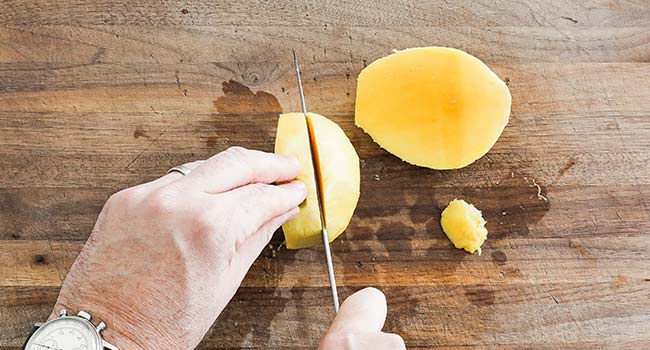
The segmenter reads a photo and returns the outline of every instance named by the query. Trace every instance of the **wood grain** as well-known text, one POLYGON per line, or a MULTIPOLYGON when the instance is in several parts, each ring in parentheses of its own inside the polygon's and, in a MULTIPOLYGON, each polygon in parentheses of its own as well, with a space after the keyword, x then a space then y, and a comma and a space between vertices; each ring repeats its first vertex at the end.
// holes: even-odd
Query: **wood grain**
MULTIPOLYGON (((310 107, 336 121, 349 136, 361 158, 362 195, 348 231, 332 245, 342 298, 369 284, 383 289, 389 301, 388 331, 401 333, 409 349, 650 349, 650 113, 650 4, 640 0, 557 1, 430 1, 250 2, 100 1, 4 0, 0 13, 0 313, 0 350, 18 349, 33 322, 45 319, 69 268, 91 230, 105 199, 117 190, 156 178, 173 165, 208 156, 234 145, 272 151, 278 114, 299 109, 289 50, 296 48, 301 58, 306 92, 310 107), (367 64, 395 49, 433 45, 454 46, 483 59, 509 85, 513 98, 511 122, 488 156, 463 169, 444 172, 410 166, 380 148, 353 123, 356 77, 367 64), (484 212, 490 234, 482 256, 469 255, 452 247, 439 226, 440 212, 455 197, 467 199, 484 212)), ((280 231, 250 271, 234 299, 201 344, 200 349, 313 349, 331 321, 331 309, 322 302, 329 294, 321 249, 290 251, 282 248, 280 231)))
POLYGON ((523 63, 540 62, 642 62, 648 58, 650 20, 644 25, 620 27, 586 27, 574 25, 567 27, 544 26, 540 27, 504 26, 453 26, 437 24, 426 26, 405 25, 385 27, 370 27, 354 25, 313 24, 299 27, 276 25, 155 27, 128 25, 101 25, 88 27, 76 25, 10 26, 0 33, 5 49, 0 61, 7 68, 11 63, 15 68, 34 69, 45 63, 56 64, 60 67, 104 63, 153 63, 158 64, 232 62, 243 64, 263 54, 266 62, 286 63, 286 54, 296 48, 307 62, 329 62, 370 61, 393 50, 424 45, 452 46, 477 54, 488 63, 502 61, 523 63), (64 54, 69 49, 75 49, 75 55, 64 54), (280 39, 272 45, 267 43, 280 39))
POLYGON ((571 26, 577 24, 584 26, 622 26, 647 25, 650 17, 650 11, 645 0, 599 0, 595 1, 581 0, 570 3, 560 0, 532 1, 528 0, 508 1, 494 1, 484 0, 469 2, 461 0, 450 0, 442 4, 431 0, 417 2, 381 0, 371 4, 355 1, 326 2, 310 1, 301 3, 285 0, 273 2, 258 0, 243 3, 236 1, 213 2, 205 0, 190 2, 169 2, 158 0, 145 0, 134 2, 124 0, 112 1, 102 0, 90 3, 73 0, 62 2, 54 0, 42 0, 32 1, 10 0, 5 2, 5 9, 0 16, 0 25, 15 24, 26 25, 70 24, 87 25, 124 24, 147 26, 216 25, 278 25, 297 26, 310 25, 314 23, 353 24, 368 26, 383 26, 402 25, 425 26, 438 23, 450 26, 464 24, 479 27, 490 25, 518 25, 530 27, 547 26, 571 26))

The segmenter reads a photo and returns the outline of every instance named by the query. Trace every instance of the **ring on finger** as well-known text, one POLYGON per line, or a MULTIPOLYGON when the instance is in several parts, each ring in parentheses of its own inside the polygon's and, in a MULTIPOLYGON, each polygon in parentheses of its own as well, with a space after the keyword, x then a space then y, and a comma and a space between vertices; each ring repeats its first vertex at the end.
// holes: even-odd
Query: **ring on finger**
POLYGON ((169 169, 167 173, 177 172, 185 176, 186 175, 187 175, 193 170, 186 164, 190 164, 188 163, 180 165, 176 166, 175 166, 169 169))

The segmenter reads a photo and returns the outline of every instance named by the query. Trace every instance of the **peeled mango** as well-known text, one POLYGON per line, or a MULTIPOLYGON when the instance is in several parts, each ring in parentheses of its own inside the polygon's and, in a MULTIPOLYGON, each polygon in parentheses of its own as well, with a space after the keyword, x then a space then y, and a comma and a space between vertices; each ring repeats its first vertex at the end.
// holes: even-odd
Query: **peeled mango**
POLYGON ((347 227, 351 219, 360 195, 360 173, 359 158, 351 142, 339 126, 327 118, 314 113, 308 113, 306 121, 303 113, 289 113, 280 115, 276 134, 275 153, 295 157, 300 162, 302 173, 296 178, 306 184, 308 191, 307 199, 300 206, 300 212, 295 218, 283 225, 287 248, 297 249, 322 245, 316 186, 320 186, 324 206, 325 222, 330 242, 337 238, 347 227), (313 169, 310 148, 310 141, 315 153, 316 165, 320 170, 321 177, 317 179, 313 169))
POLYGON ((358 78, 355 112, 355 123, 374 139, 383 148, 407 162, 415 165, 437 169, 456 169, 469 165, 487 153, 495 143, 508 123, 511 106, 511 96, 507 86, 490 68, 477 58, 460 50, 443 47, 425 47, 402 50, 374 61, 361 72, 358 78))
POLYGON ((452 242, 456 248, 465 250, 470 253, 478 252, 480 256, 481 253, 481 246, 487 238, 488 231, 485 227, 486 222, 483 218, 480 210, 463 200, 453 199, 443 211, 441 215, 441 225, 446 235, 452 242))

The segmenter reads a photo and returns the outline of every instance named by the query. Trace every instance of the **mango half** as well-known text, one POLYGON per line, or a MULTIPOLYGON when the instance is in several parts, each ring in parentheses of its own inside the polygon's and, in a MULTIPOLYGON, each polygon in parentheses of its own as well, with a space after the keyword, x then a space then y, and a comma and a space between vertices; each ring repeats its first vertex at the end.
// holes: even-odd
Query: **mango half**
POLYGON ((454 169, 467 166, 487 153, 496 142, 508 122, 511 108, 511 95, 505 83, 479 59, 460 50, 442 47, 427 47, 403 50, 374 61, 361 72, 358 78, 355 112, 355 123, 374 139, 383 148, 407 162, 415 165, 437 169, 454 169))
POLYGON ((302 171, 297 179, 305 183, 308 189, 307 199, 300 206, 300 212, 295 218, 283 225, 287 248, 296 249, 318 246, 322 243, 316 186, 320 186, 323 202, 326 226, 330 242, 337 238, 347 227, 351 219, 360 195, 360 175, 359 158, 351 142, 339 126, 327 118, 314 113, 308 113, 307 122, 303 113, 288 113, 280 115, 277 130, 275 148, 275 153, 295 157, 299 161, 302 171), (320 173, 320 178, 315 177, 310 150, 310 141, 315 153, 316 164, 320 173))

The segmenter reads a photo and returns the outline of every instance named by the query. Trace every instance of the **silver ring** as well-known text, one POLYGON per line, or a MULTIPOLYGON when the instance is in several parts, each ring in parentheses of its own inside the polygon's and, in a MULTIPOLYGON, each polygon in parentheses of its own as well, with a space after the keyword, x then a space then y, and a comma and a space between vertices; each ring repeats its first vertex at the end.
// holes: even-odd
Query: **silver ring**
POLYGON ((168 174, 173 172, 177 172, 180 173, 185 176, 186 175, 187 175, 193 170, 188 167, 189 166, 183 165, 178 165, 180 166, 175 166, 168 170, 168 174))

